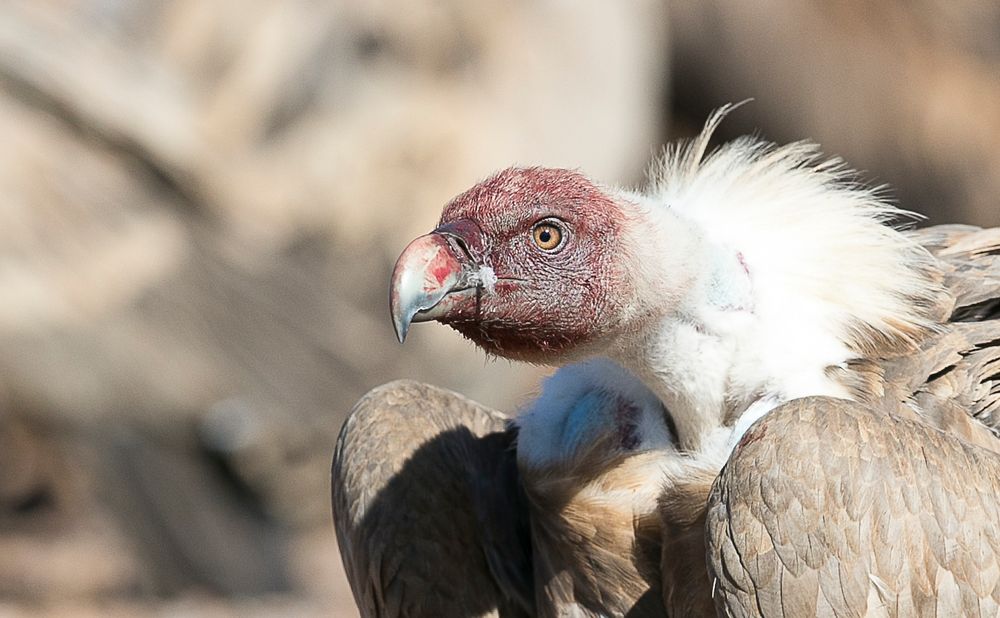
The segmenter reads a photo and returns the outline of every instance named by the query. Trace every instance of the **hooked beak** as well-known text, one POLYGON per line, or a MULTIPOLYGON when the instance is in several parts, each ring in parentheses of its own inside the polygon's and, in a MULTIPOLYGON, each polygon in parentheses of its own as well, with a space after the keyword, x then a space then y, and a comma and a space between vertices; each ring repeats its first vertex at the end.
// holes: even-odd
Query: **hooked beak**
POLYGON ((411 322, 429 321, 446 316, 471 302, 475 303, 478 269, 471 257, 453 235, 439 231, 435 231, 416 239, 407 246, 397 260, 391 277, 390 296, 390 308, 394 327, 398 340, 402 343, 405 339, 411 322))

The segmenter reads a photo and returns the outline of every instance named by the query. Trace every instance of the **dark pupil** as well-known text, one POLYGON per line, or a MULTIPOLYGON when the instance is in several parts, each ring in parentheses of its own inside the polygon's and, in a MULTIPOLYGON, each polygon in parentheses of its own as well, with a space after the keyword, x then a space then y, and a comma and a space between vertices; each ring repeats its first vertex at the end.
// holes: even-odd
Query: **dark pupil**
POLYGON ((548 244, 551 239, 551 232, 547 230, 541 231, 539 236, 540 240, 543 244, 548 244))

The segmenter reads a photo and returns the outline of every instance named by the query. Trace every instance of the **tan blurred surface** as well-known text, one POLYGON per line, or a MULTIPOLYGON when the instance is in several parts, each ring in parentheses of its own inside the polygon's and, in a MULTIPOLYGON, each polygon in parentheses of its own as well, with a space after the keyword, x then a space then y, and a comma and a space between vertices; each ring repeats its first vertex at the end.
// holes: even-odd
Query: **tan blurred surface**
POLYGON ((722 127, 731 134, 754 129, 777 139, 814 138, 880 182, 891 182, 904 207, 930 212, 936 220, 1000 225, 1000 19, 994 2, 858 3, 712 2, 509 2, 318 0, 11 0, 0 5, 0 358, 0 615, 355 615, 330 526, 328 477, 331 451, 345 412, 366 389, 399 376, 429 381, 510 411, 534 389, 539 370, 487 360, 456 334, 436 326, 415 327, 404 348, 395 343, 385 304, 389 269, 407 239, 432 227, 445 200, 498 168, 521 162, 579 167, 604 182, 635 184, 668 135, 690 133, 712 106, 755 96, 722 127))
POLYGON ((756 4, 734 0, 682 0, 672 3, 671 21, 675 110, 700 122, 707 110, 729 100, 756 99, 722 126, 725 136, 757 130, 777 142, 809 138, 864 172, 868 181, 891 185, 891 193, 903 207, 928 215, 933 223, 963 222, 987 226, 1000 226, 1000 32, 1000 4, 992 0, 934 0, 875 2, 852 0, 770 0, 756 4))

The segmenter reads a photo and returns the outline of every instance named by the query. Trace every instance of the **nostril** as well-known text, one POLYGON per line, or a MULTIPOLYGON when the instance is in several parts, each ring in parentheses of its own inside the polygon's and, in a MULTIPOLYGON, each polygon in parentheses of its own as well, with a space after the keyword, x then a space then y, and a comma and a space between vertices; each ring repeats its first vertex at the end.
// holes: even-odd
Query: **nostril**
POLYGON ((458 236, 450 234, 445 235, 453 249, 461 252, 471 261, 475 261, 471 251, 465 240, 458 236))
POLYGON ((474 261, 477 256, 483 254, 483 233, 478 224, 470 219, 458 219, 438 226, 433 232, 448 238, 451 247, 474 261))

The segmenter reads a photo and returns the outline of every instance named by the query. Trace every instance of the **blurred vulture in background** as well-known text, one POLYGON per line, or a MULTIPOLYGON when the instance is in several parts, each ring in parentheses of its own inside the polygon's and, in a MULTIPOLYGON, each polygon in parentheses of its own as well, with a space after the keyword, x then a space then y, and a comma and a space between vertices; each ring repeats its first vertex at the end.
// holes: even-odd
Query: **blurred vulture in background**
POLYGON ((563 366, 514 422, 450 393, 410 383, 387 384, 359 402, 340 435, 333 470, 334 513, 340 546, 355 596, 364 615, 862 615, 949 615, 1000 611, 1000 536, 996 480, 1000 395, 1000 231, 948 225, 901 233, 885 223, 899 213, 806 143, 780 147, 747 137, 705 155, 717 114, 698 140, 668 152, 646 194, 601 187, 575 171, 528 168, 506 170, 454 198, 435 231, 412 242, 397 262, 391 289, 392 317, 401 340, 413 321, 439 320, 495 355, 563 366))

